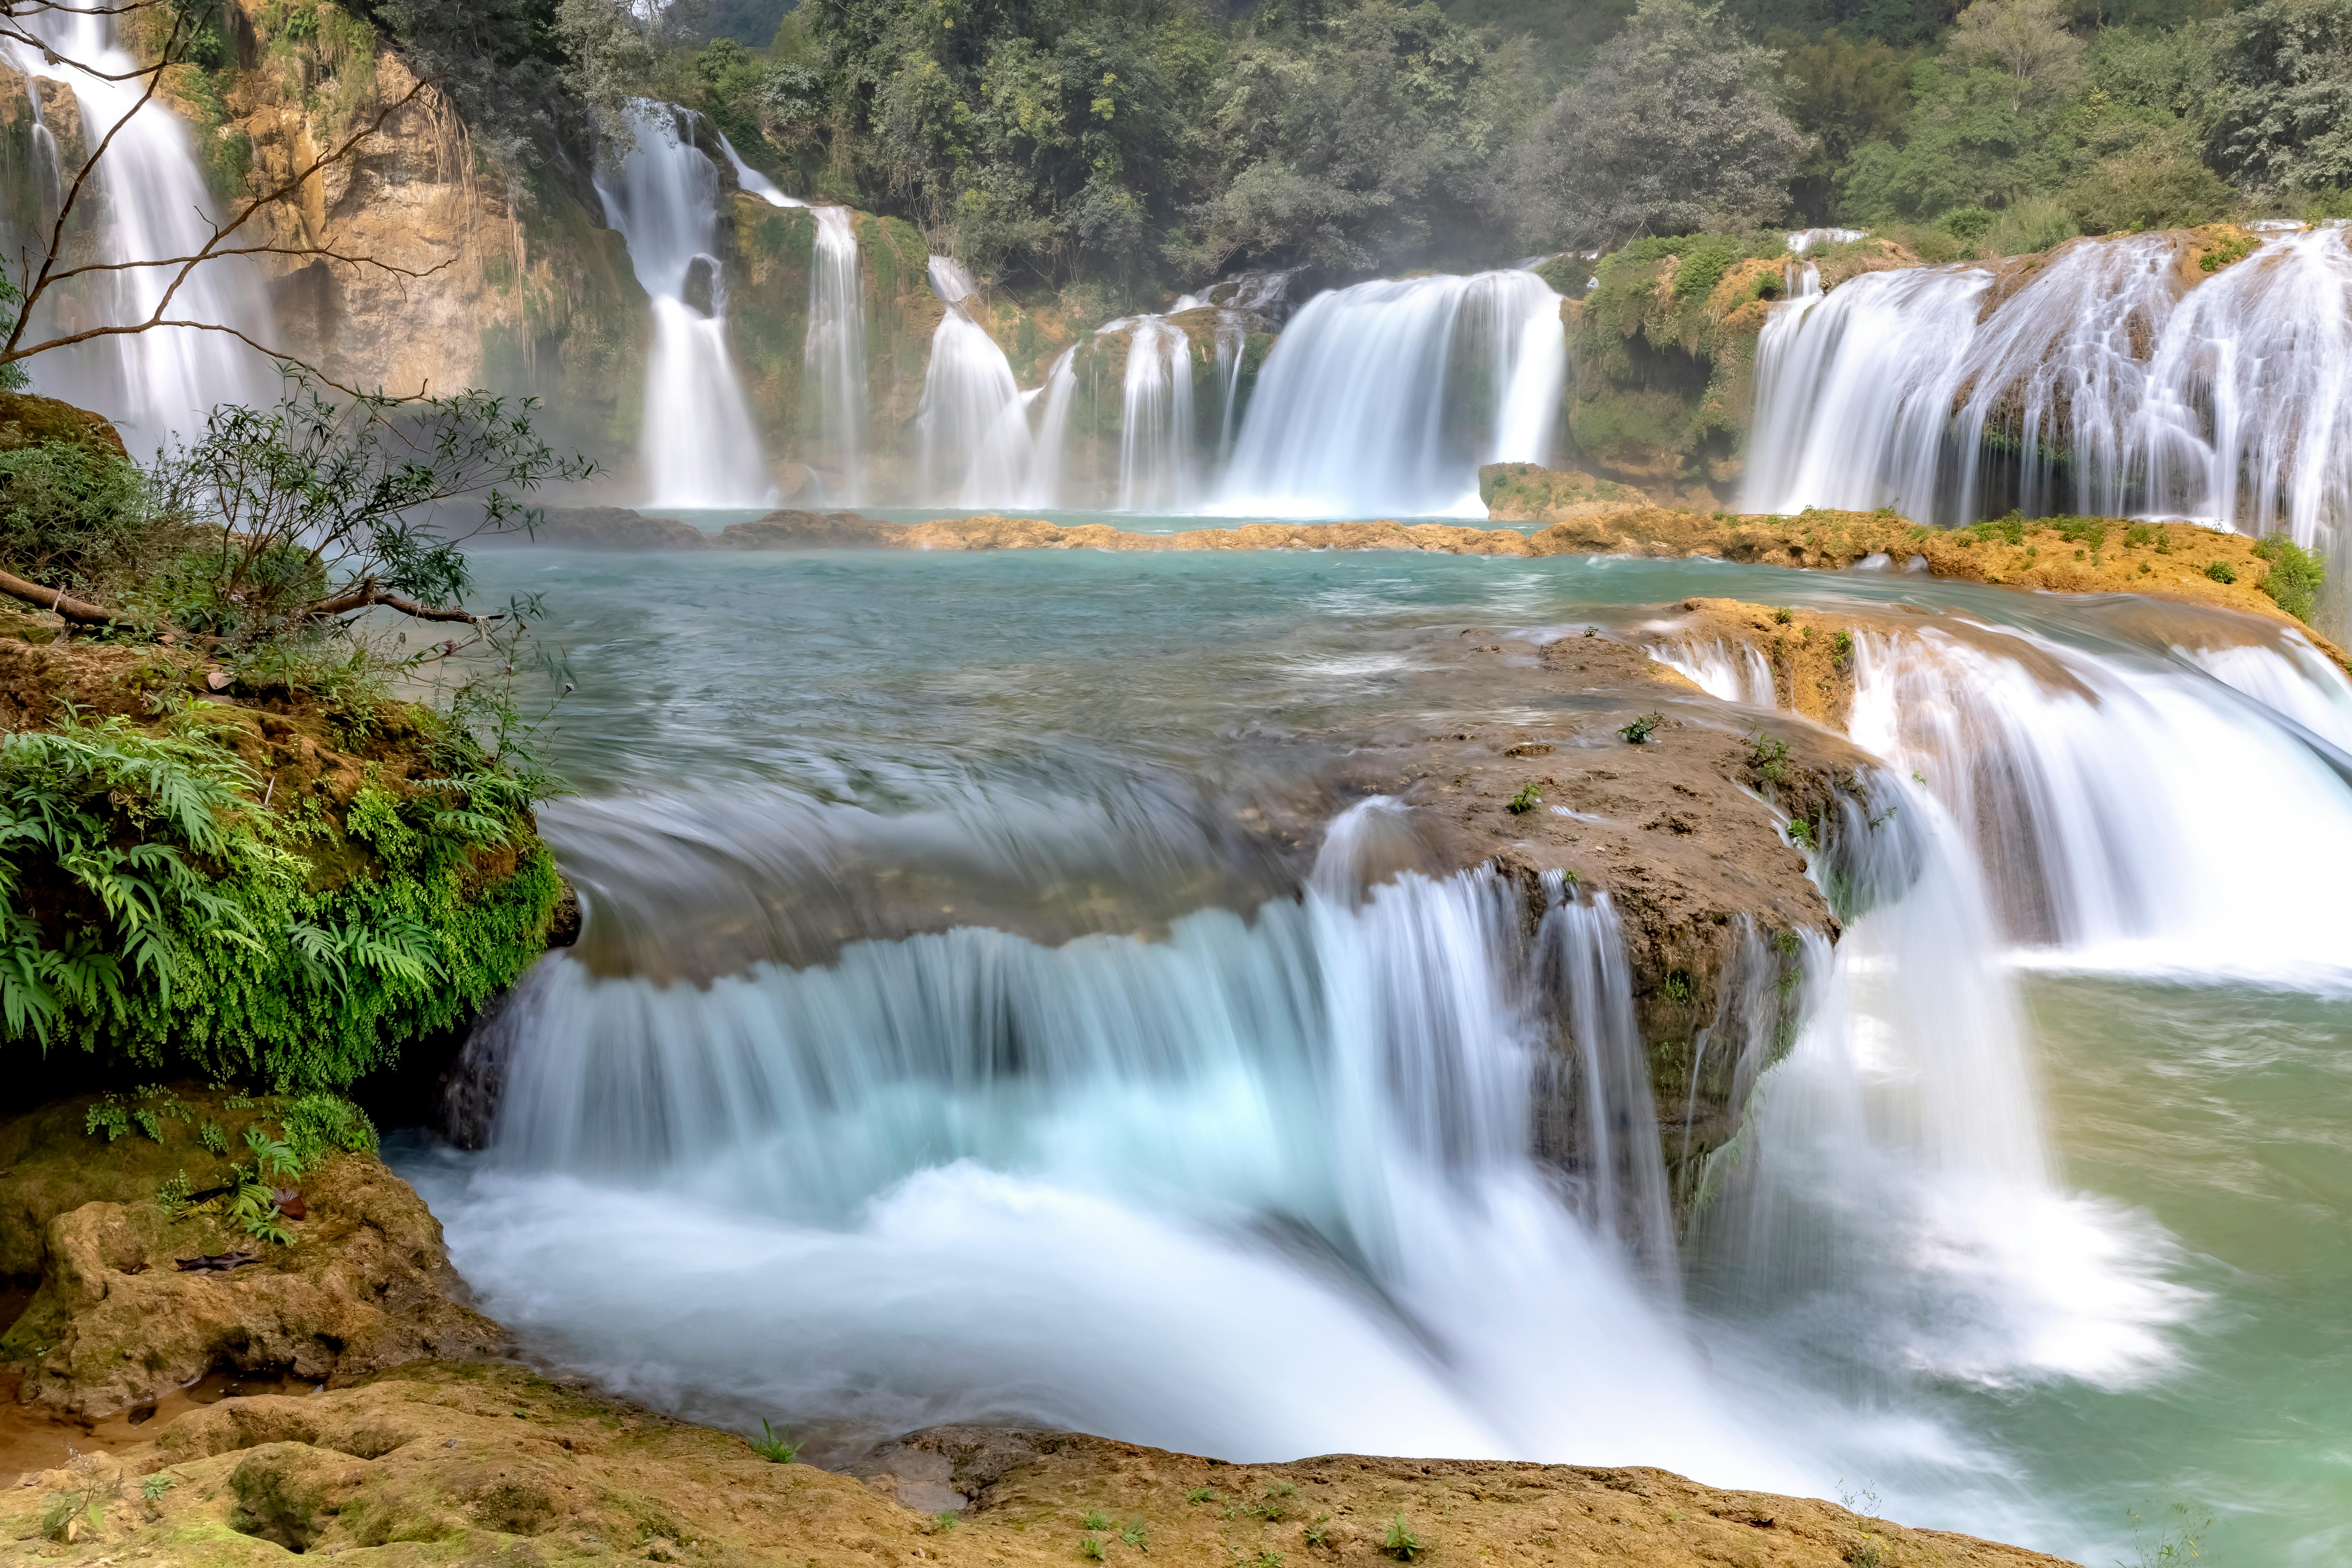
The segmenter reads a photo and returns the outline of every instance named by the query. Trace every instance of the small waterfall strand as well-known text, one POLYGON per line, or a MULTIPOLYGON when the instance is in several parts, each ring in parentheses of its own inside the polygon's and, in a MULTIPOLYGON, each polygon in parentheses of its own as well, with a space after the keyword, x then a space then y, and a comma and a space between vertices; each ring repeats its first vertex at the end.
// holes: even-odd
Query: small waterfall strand
POLYGON ((596 184, 609 219, 624 237, 638 280, 650 299, 653 324, 641 441, 642 477, 650 504, 688 507, 756 506, 773 501, 775 491, 728 343, 724 272, 719 257, 719 173, 713 161, 693 143, 687 110, 639 99, 629 109, 636 138, 615 176, 600 169, 596 184))
POLYGON ((866 491, 863 447, 866 402, 865 296, 853 214, 842 206, 813 208, 816 229, 807 333, 803 352, 804 383, 814 393, 816 452, 836 476, 824 487, 827 500, 849 508, 864 503, 866 491))

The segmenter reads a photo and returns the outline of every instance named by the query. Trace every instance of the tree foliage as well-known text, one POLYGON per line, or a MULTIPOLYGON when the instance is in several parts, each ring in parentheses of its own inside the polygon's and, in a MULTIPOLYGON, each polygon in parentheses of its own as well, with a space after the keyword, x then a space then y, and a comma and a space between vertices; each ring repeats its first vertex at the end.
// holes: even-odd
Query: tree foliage
POLYGON ((2282 192, 2352 188, 2352 0, 2262 0, 2216 24, 2215 66, 2218 78, 2210 145, 2217 164, 2224 174, 2257 188, 2282 192))
POLYGON ((1743 40, 1718 7, 1683 0, 1644 0, 1625 30, 1600 51, 1585 78, 1563 91, 1536 122, 1516 158, 1506 189, 1520 230, 1530 242, 1549 247, 1612 246, 1638 234, 1683 232, 1708 226, 1745 227, 1780 213, 1805 140, 1775 102, 1769 87, 1779 63, 1771 51, 1743 40))

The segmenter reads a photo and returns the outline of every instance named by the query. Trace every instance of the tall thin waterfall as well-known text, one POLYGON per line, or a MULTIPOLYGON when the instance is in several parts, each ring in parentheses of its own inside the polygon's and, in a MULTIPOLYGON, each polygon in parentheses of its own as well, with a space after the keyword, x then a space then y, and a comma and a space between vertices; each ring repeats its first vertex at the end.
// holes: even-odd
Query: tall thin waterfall
POLYGON ((1068 422, 1076 388, 1076 345, 1057 355, 1049 368, 1044 386, 1032 397, 1042 405, 1034 433, 1029 480, 1023 496, 1023 504, 1046 510, 1060 504, 1063 462, 1068 422))
POLYGON ((761 963, 702 987, 605 975, 568 956, 537 969, 510 1005, 509 1078, 490 1156, 470 1171, 416 1171, 483 1304, 601 1378, 738 1426, 782 1409, 836 1423, 845 1441, 959 1418, 1027 1419, 1243 1458, 1337 1450, 1635 1458, 1787 1483, 1805 1468, 1707 1386, 1680 1320, 1630 1265, 1607 1215, 1642 1207, 1616 1173, 1656 1166, 1654 1116, 1615 1097, 1631 1003, 1621 939, 1603 905, 1562 906, 1535 986, 1514 892, 1492 874, 1380 876, 1381 837, 1403 808, 1375 799, 1341 816, 1300 896, 1178 916, 1157 941, 1105 933, 1048 945, 981 927, 851 944, 817 967, 761 963), (1553 1008, 1591 1057, 1607 1141, 1649 1136, 1647 1160, 1588 1160, 1593 1224, 1579 1220, 1530 1155, 1533 1091, 1553 1008), (1233 1344, 1281 1342, 1286 1375, 1268 1380, 1233 1344))
POLYGON ((1217 510, 1280 515, 1484 514, 1477 501, 1476 469, 1482 463, 1510 460, 1542 462, 1548 458, 1568 364, 1559 297, 1531 271, 1509 271, 1370 282, 1318 295, 1294 316, 1265 361, 1245 415, 1217 510))
POLYGON ((864 438, 866 392, 864 292, 853 216, 846 207, 826 206, 813 209, 817 226, 804 360, 804 385, 813 390, 817 405, 816 437, 819 454, 830 461, 839 478, 827 488, 829 500, 851 507, 865 501, 864 438))
POLYGON ((1193 489, 1192 367, 1189 335, 1161 316, 1142 316, 1133 321, 1123 384, 1119 508, 1129 510, 1180 510, 1189 505, 1193 489))
POLYGON ((609 218, 624 236, 637 279, 651 300, 653 324, 641 447, 646 489, 651 504, 688 507, 739 507, 768 504, 776 493, 727 342, 725 279, 719 250, 718 166, 691 142, 685 110, 639 100, 630 108, 636 138, 614 182, 600 169, 596 183, 609 218))
POLYGON ((931 286, 946 309, 935 331, 918 420, 922 496, 933 501, 973 507, 1019 503, 1025 497, 1032 446, 1024 400, 1003 351, 969 312, 968 303, 977 292, 969 273, 952 258, 934 255, 928 263, 931 286))
MULTIPOLYGON (((65 82, 80 106, 86 153, 114 132, 95 179, 95 193, 103 208, 97 259, 109 263, 148 262, 193 255, 212 234, 212 204, 184 126, 159 103, 140 103, 146 86, 137 61, 114 41, 111 17, 95 9, 36 11, 16 25, 48 40, 49 51, 0 40, 0 57, 26 76, 65 82)), ((268 401, 278 381, 265 361, 228 333, 189 329, 161 329, 102 340, 26 362, 37 388, 106 413, 121 423, 132 449, 160 446, 174 432, 194 436, 215 404, 268 401)), ((271 323, 258 272, 249 257, 214 259, 194 269, 172 298, 166 319, 236 328, 268 342, 271 323)), ((79 315, 114 324, 145 320, 161 305, 178 268, 139 266, 79 285, 94 296, 79 315)), ((54 166, 56 144, 45 123, 36 127, 36 144, 46 142, 54 166)))
POLYGON ((2257 533, 2284 529, 2307 548, 2334 549, 2352 511, 2352 248, 2342 226, 2265 236, 2254 255, 2189 287, 2169 235, 2078 242, 2060 251, 2019 288, 1985 308, 1995 274, 1983 268, 1916 269, 1857 277, 1824 298, 1780 306, 1759 345, 1757 420, 1746 504, 1757 511, 1891 504, 1926 521, 1961 521, 2013 503, 2029 513, 2184 516, 2257 533))

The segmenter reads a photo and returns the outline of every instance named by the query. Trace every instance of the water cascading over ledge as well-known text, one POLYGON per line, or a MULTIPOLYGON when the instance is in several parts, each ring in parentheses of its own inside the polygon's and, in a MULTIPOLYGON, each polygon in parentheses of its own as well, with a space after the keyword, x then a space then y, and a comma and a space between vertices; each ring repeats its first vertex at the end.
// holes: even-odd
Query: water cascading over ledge
MULTIPOLYGON (((80 109, 86 153, 113 132, 93 185, 101 212, 96 259, 111 264, 192 256, 212 236, 212 202, 183 125, 160 103, 141 101, 145 87, 139 62, 115 40, 111 16, 53 8, 15 24, 48 41, 51 52, 0 40, 0 58, 29 79, 64 82, 80 109), (63 62, 69 60, 120 79, 109 80, 63 62)), ((133 451, 163 446, 174 432, 194 438, 217 403, 267 403, 278 379, 261 357, 226 332, 161 328, 62 350, 29 363, 37 389, 113 416, 133 451)), ((166 318, 236 328, 267 342, 271 313, 252 258, 219 257, 194 269, 173 295, 166 318)), ((135 322, 154 314, 178 268, 139 266, 76 282, 67 304, 79 318, 135 322)), ((51 163, 43 178, 61 191, 72 178, 55 165, 56 142, 45 124, 36 124, 35 144, 46 144, 51 163)))
POLYGON ((2334 592, 2342 603, 2347 522, 2352 522, 2352 244, 2340 226, 2265 236, 2252 255, 2206 276, 2179 233, 2076 241, 2027 271, 2015 263, 1876 272, 1851 279, 1827 295, 1779 306, 1759 341, 1757 407, 1745 507, 1787 513, 1812 506, 1868 510, 1886 504, 1919 520, 1957 524, 2014 506, 2030 514, 2187 517, 2258 535, 2282 530, 2336 560, 2334 592))
POLYGON ((1486 514, 1477 494, 1477 468, 1498 461, 1545 462, 1550 451, 1568 367, 1560 298, 1534 272, 1512 270, 1365 283, 1318 295, 1292 317, 1259 374, 1214 510, 1233 515, 1336 516, 1486 514))
POLYGON ((719 179, 716 163, 695 144, 688 110, 636 100, 629 111, 636 138, 616 174, 600 168, 595 181, 609 220, 623 234, 637 279, 651 300, 653 330, 641 439, 642 480, 651 504, 698 508, 760 506, 773 502, 775 489, 727 342, 725 279, 720 258, 719 179))
POLYGON ((797 968, 763 962, 701 986, 660 984, 562 957, 538 970, 506 1011, 509 1077, 490 1157, 468 1176, 420 1174, 485 1305, 604 1379, 712 1415, 784 1408, 840 1444, 959 1416, 1037 1419, 1238 1456, 1349 1447, 1481 1453, 1645 1454, 1752 1476, 1787 1468, 1717 1405, 1676 1321, 1658 1121, 1640 1060, 1622 937, 1608 900, 1560 887, 1531 940, 1519 891, 1491 872, 1382 877, 1377 836, 1403 808, 1373 799, 1335 821, 1305 889, 1240 913, 1212 907, 1177 917, 1157 942, 1105 932, 1050 946, 981 926, 843 945, 831 962, 797 968), (1276 1337, 1294 1376, 1266 1381, 1233 1363, 1234 1336, 1276 1337), (651 1313, 667 1325, 652 1362, 637 1338, 651 1313))

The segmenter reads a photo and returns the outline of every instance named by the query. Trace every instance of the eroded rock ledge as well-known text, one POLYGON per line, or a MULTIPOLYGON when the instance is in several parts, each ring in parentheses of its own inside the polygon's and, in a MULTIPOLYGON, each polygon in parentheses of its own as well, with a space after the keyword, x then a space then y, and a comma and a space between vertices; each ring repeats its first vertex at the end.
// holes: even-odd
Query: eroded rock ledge
POLYGON ((510 1365, 417 1363, 345 1390, 229 1400, 177 1418, 145 1443, 32 1477, 0 1497, 0 1541, 29 1552, 46 1536, 71 1537, 70 1554, 227 1566, 282 1562, 289 1550, 352 1563, 652 1562, 744 1564, 889 1563, 1061 1564, 1080 1560, 1090 1539, 1105 1559, 1200 1564, 1242 1561, 1365 1565, 1396 1560, 1404 1535, 1415 1560, 1675 1564, 1718 1562, 1821 1568, 1867 1561, 1937 1563, 1957 1568, 2026 1568, 2059 1560, 1960 1535, 1912 1530, 1820 1501, 1702 1486, 1662 1470, 1336 1456, 1276 1465, 1234 1465, 1073 1434, 963 1427, 913 1434, 863 1468, 871 1479, 762 1460, 740 1437, 671 1420, 510 1365), (60 1495, 77 1504, 53 1531, 43 1526, 60 1495))

